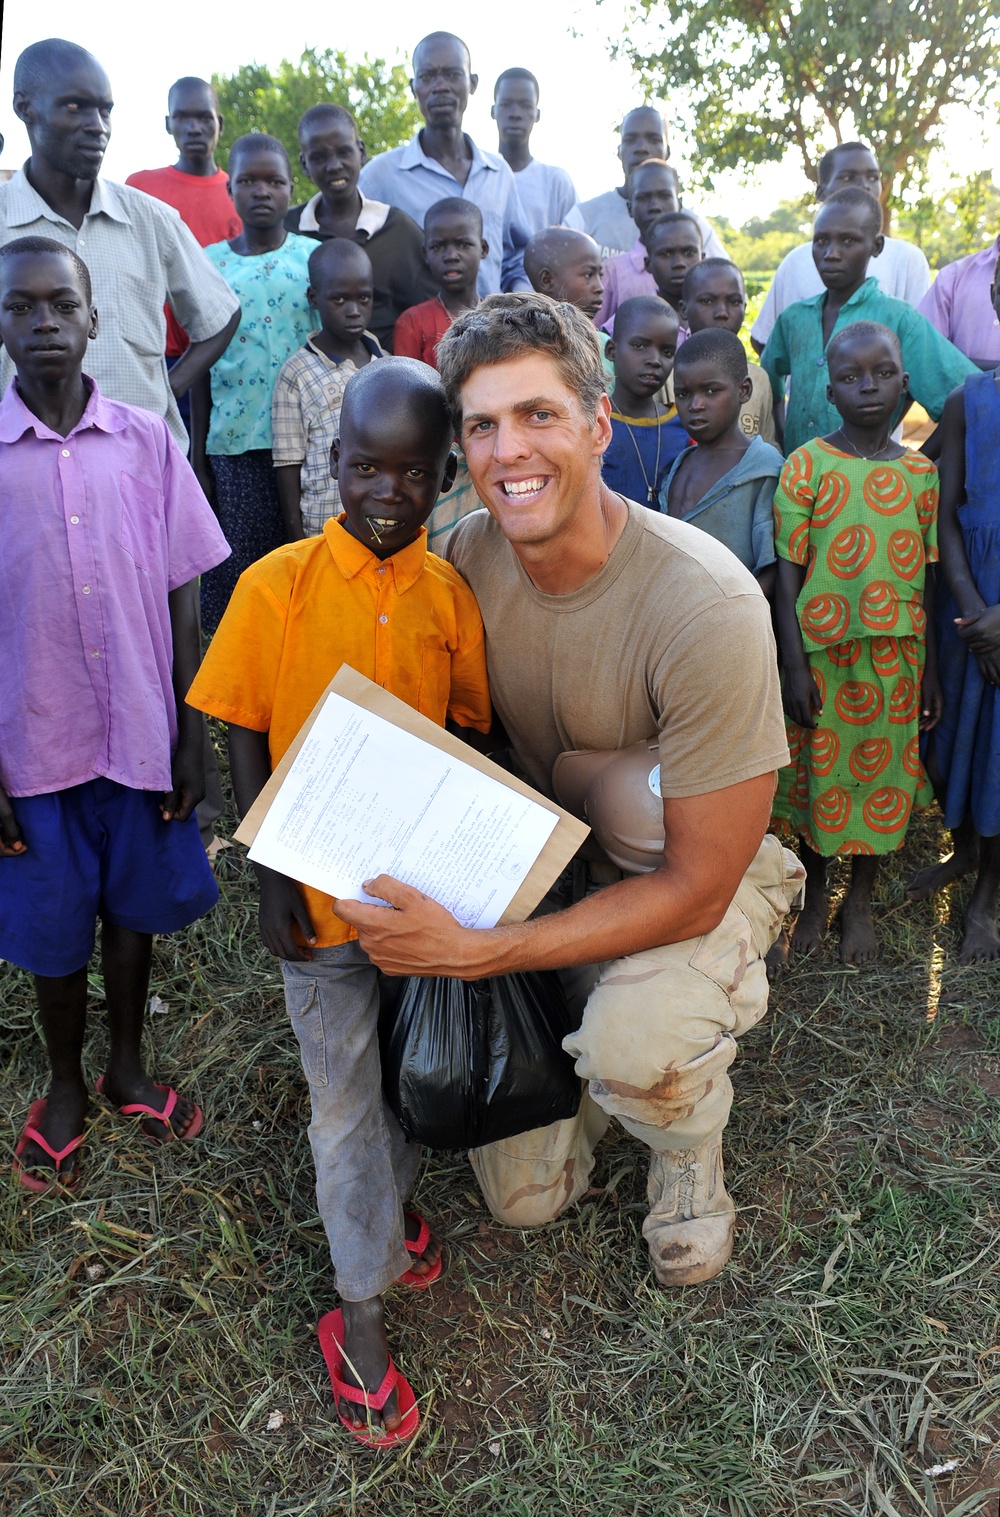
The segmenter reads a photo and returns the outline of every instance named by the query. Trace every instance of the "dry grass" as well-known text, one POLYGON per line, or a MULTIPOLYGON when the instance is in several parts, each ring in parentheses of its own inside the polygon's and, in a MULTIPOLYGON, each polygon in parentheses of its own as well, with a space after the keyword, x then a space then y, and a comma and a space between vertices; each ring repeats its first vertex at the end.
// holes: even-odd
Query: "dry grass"
MULTIPOLYGON (((538 1233, 512 1233, 489 1221, 463 1157, 433 1156, 420 1182, 419 1202, 449 1239, 448 1274, 429 1294, 392 1297, 391 1332, 397 1356, 423 1400, 424 1430, 407 1453, 374 1455, 353 1445, 335 1420, 313 1326, 333 1301, 324 1238, 315 1214, 304 1088, 275 970, 255 939, 253 885, 236 849, 222 857, 223 905, 189 932, 158 942, 153 989, 170 1008, 150 1021, 150 1045, 158 1076, 182 1081, 206 1106, 206 1128, 195 1146, 155 1150, 101 1109, 91 1120, 83 1191, 72 1200, 32 1199, 11 1182, 1 1202, 0 1510, 4 1517, 303 1517, 307 1514, 542 1517, 774 1517, 785 1513, 996 1517, 1000 1467, 1000 1314, 998 1310, 998 969, 959 969, 954 957, 961 893, 913 908, 902 903, 902 881, 941 844, 937 822, 926 818, 879 886, 882 958, 874 969, 846 970, 831 952, 786 976, 767 1022, 745 1041, 728 1150, 741 1227, 733 1264, 713 1283, 668 1296, 652 1286, 640 1234, 644 1172, 640 1147, 620 1133, 603 1144, 593 1192, 567 1217, 538 1233), (923 1471, 954 1458, 957 1471, 934 1479, 923 1471)), ((3 982, 3 1145, 9 1148, 45 1075, 26 977, 9 970, 3 982)), ((101 990, 96 978, 87 1064, 92 1078, 102 1068, 101 990)))

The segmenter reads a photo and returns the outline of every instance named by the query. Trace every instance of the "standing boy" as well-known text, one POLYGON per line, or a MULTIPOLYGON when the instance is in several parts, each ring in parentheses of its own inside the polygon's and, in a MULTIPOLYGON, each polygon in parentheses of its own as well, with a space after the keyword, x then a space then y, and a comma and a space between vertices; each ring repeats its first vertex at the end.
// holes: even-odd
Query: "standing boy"
POLYGON ((477 285, 480 263, 490 250, 484 238, 481 212, 472 202, 458 197, 449 197, 432 206, 425 217, 423 256, 436 290, 434 297, 405 311, 397 320, 393 336, 393 352, 399 356, 417 358, 435 368, 437 344, 456 317, 479 304, 477 285))
POLYGON ((577 203, 576 191, 569 174, 558 166, 541 163, 530 154, 529 145, 532 129, 540 118, 538 80, 527 68, 513 67, 502 72, 496 81, 491 116, 497 123, 500 153, 514 173, 526 223, 532 234, 547 227, 562 225, 577 203))
POLYGON ((683 286, 688 273, 702 262, 704 256, 699 228, 694 218, 684 211, 662 215, 648 227, 645 234, 646 249, 646 266, 653 278, 657 294, 671 305, 677 314, 684 340, 689 333, 682 309, 683 286))
POLYGON ((626 193, 627 202, 638 227, 638 236, 628 251, 604 260, 604 294, 601 307, 595 319, 596 325, 610 331, 610 320, 618 306, 633 295, 656 295, 656 284, 646 265, 647 252, 643 233, 662 215, 676 213, 680 207, 680 185, 675 170, 662 160, 647 160, 632 171, 627 182, 626 193))
POLYGON ((32 973, 51 1072, 49 1094, 33 1103, 15 1152, 14 1171, 29 1190, 76 1186, 88 1097, 81 1066, 87 1004, 87 972, 99 919, 111 1052, 98 1089, 122 1114, 141 1117, 141 1130, 155 1142, 194 1138, 203 1121, 195 1102, 153 1082, 141 1063, 141 1039, 154 933, 177 931, 210 910, 218 894, 192 812, 203 791, 203 720, 182 702, 199 660, 197 576, 225 558, 228 548, 190 468, 159 416, 105 399, 82 365, 98 324, 87 268, 75 253, 51 239, 18 238, 0 249, 0 340, 17 374, 0 402, 0 509, 4 523, 4 585, 0 609, 0 955, 32 973))
MULTIPOLYGON (((564 301, 577 307, 592 321, 596 319, 603 297, 603 274, 601 257, 594 239, 582 232, 569 227, 548 227, 533 235, 525 250, 525 269, 534 290, 557 301, 564 301)), ((614 368, 607 354, 608 333, 598 329, 597 335, 601 345, 603 365, 608 378, 614 380, 614 368)))
MULTIPOLYGON (((360 370, 346 387, 334 456, 345 515, 325 525, 322 536, 279 549, 244 573, 188 699, 229 723, 233 781, 239 810, 245 814, 335 673, 346 662, 443 726, 447 718, 485 732, 490 724, 482 625, 471 591, 452 567, 427 552, 423 523, 451 473, 452 422, 437 373, 412 359, 388 359, 360 370)), ((409 1386, 396 1373, 387 1349, 382 1294, 409 1269, 407 1283, 427 1283, 439 1273, 441 1245, 404 1206, 420 1165, 420 1148, 407 1142, 382 1097, 378 1040, 379 976, 351 930, 333 914, 333 898, 255 864, 260 886, 260 928, 266 946, 282 961, 287 1007, 300 1044, 312 1103, 310 1138, 316 1166, 318 1204, 329 1241, 342 1308, 319 1325, 342 1422, 361 1441, 399 1443, 412 1437, 419 1421, 409 1386)))
POLYGON ((661 481, 678 454, 687 447, 689 439, 678 420, 676 408, 658 398, 673 370, 678 328, 676 312, 657 296, 636 296, 623 303, 615 315, 613 339, 607 343, 607 355, 614 367, 615 382, 611 397, 611 440, 603 459, 602 476, 606 486, 625 498, 657 510, 661 481))
POLYGON ((741 412, 751 393, 746 356, 738 337, 723 327, 693 333, 677 354, 674 369, 674 396, 679 419, 696 446, 683 451, 675 460, 659 492, 660 509, 669 515, 693 524, 725 544, 755 576, 766 594, 771 595, 775 570, 773 499, 784 461, 780 452, 757 436, 747 436, 741 424, 741 412))
MULTIPOLYGON (((177 147, 177 163, 162 168, 138 171, 128 176, 124 183, 174 207, 201 247, 238 236, 243 227, 227 191, 227 173, 216 165, 215 153, 224 124, 216 92, 208 82, 196 77, 183 77, 170 86, 165 127, 177 147)), ((168 305, 166 310, 167 330, 165 350, 168 368, 172 368, 190 342, 168 305)), ((189 425, 188 394, 179 401, 182 418, 189 425)))
MULTIPOLYGON (((746 291, 742 273, 733 263, 725 259, 707 258, 689 269, 685 277, 679 307, 681 318, 690 335, 705 330, 728 330, 738 337, 744 321, 746 306, 746 291)), ((767 444, 776 445, 771 384, 759 364, 748 362, 748 374, 751 384, 750 398, 741 406, 740 427, 747 437, 761 436, 767 444)))
POLYGON ((870 260, 882 254, 882 209, 874 196, 855 186, 830 194, 815 218, 812 246, 814 262, 824 288, 821 294, 796 302, 780 315, 760 361, 771 380, 776 409, 784 400, 784 380, 790 376, 791 384, 783 435, 783 449, 787 457, 806 442, 836 431, 841 417, 830 396, 826 354, 831 337, 844 327, 860 322, 877 322, 895 332, 901 344, 903 369, 909 374, 909 389, 903 390, 893 427, 900 421, 912 396, 937 421, 948 395, 976 367, 908 304, 885 294, 867 271, 870 260))
POLYGON ((323 102, 305 111, 298 125, 299 165, 317 186, 317 194, 304 204, 291 207, 285 219, 287 230, 317 239, 342 238, 357 242, 370 257, 373 274, 373 310, 368 324, 384 350, 390 351, 394 323, 403 310, 433 295, 433 287, 422 259, 422 233, 416 222, 403 209, 363 195, 357 184, 366 156, 365 145, 358 136, 355 119, 345 107, 323 102))
POLYGON ((278 498, 285 525, 286 541, 293 542, 322 532, 325 522, 340 511, 339 485, 330 470, 330 449, 338 433, 343 393, 352 374, 383 354, 379 342, 368 328, 373 306, 373 269, 365 248, 348 239, 336 238, 319 243, 308 259, 308 301, 322 324, 281 367, 272 396, 272 456, 278 498))

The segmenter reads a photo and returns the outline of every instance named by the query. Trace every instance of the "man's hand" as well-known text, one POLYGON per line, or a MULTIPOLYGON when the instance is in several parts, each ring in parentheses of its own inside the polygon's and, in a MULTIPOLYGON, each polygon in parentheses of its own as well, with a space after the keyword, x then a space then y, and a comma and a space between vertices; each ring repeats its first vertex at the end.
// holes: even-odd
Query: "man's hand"
POLYGON ((161 813, 165 821, 186 821, 200 801, 204 798, 206 786, 203 749, 200 741, 196 750, 193 744, 179 744, 173 756, 171 767, 172 790, 164 795, 161 805, 161 813))
POLYGON ((446 975, 471 981, 489 973, 489 953, 494 935, 488 930, 463 928, 446 908, 413 887, 384 874, 364 883, 365 892, 390 902, 390 908, 339 898, 334 907, 335 914, 358 930, 360 945, 384 973, 391 975, 446 975))
POLYGON ((25 854, 27 849, 8 796, 5 790, 0 785, 0 857, 17 857, 25 854))
POLYGON ((816 729, 822 710, 822 700, 818 686, 806 662, 799 666, 786 666, 783 693, 784 710, 791 720, 803 728, 816 729))
POLYGON ((278 958, 294 962, 311 961, 311 949, 295 941, 296 926, 306 944, 315 945, 316 935, 306 904, 295 881, 286 876, 261 866, 256 866, 260 887, 259 928, 265 947, 278 958))

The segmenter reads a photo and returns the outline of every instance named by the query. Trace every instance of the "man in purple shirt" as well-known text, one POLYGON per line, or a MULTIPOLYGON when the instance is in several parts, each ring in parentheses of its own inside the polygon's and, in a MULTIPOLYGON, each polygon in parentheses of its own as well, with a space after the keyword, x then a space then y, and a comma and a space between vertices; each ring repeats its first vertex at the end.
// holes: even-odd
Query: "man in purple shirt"
POLYGON ((942 268, 917 308, 933 326, 983 370, 994 369, 1000 362, 1000 322, 993 307, 993 289, 1000 250, 1000 236, 988 248, 958 260, 942 268))
POLYGON ((228 546, 184 456, 158 414, 104 399, 82 365, 98 324, 87 267, 76 253, 50 238, 24 237, 0 247, 0 340, 16 372, 0 403, 0 510, 4 524, 0 633, 0 955, 32 973, 51 1071, 48 1096, 33 1101, 13 1159, 18 1180, 30 1191, 76 1187, 87 1100, 81 1065, 87 1003, 87 971, 99 918, 111 1052, 97 1090, 122 1114, 140 1118, 141 1131, 155 1142, 194 1138, 203 1118, 194 1102, 153 1081, 141 1063, 141 1039, 154 933, 178 930, 205 913, 219 896, 192 812, 204 789, 202 719, 183 699, 200 661, 196 577, 228 556, 228 546))

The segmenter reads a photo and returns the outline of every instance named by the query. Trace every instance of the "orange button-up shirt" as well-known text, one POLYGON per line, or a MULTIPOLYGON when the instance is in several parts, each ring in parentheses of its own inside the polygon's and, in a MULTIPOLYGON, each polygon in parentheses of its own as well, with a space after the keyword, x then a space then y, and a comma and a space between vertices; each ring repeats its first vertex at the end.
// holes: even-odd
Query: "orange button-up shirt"
MULTIPOLYGON (((321 536, 290 544, 267 555, 243 573, 186 700, 193 706, 219 718, 268 735, 272 769, 281 759, 342 663, 378 683, 440 726, 448 716, 457 724, 488 732, 491 718, 482 622, 472 591, 451 565, 427 550, 425 529, 416 541, 382 561, 344 530, 339 520, 329 520, 321 536)), ((334 946, 355 937, 357 932, 332 914, 332 897, 301 884, 320 946, 334 946)))

